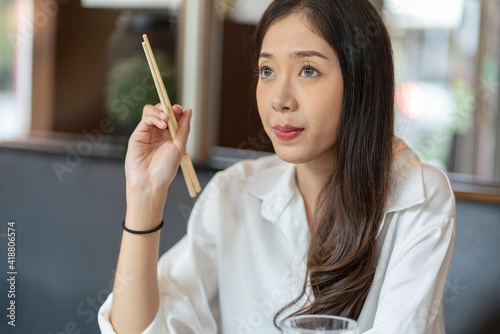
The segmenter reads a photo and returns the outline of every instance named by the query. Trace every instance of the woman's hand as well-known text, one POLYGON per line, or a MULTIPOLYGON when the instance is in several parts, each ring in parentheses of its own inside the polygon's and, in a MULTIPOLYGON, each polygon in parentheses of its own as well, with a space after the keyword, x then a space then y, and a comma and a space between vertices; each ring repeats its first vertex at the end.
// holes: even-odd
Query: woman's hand
POLYGON ((148 105, 144 107, 142 119, 130 138, 125 163, 127 190, 127 202, 136 201, 142 198, 154 198, 158 205, 163 206, 166 199, 168 188, 176 174, 181 160, 184 154, 190 127, 189 124, 192 113, 191 108, 183 112, 182 107, 176 105, 172 107, 178 123, 178 130, 174 141, 167 127, 168 116, 163 111, 159 103, 157 106, 148 105))

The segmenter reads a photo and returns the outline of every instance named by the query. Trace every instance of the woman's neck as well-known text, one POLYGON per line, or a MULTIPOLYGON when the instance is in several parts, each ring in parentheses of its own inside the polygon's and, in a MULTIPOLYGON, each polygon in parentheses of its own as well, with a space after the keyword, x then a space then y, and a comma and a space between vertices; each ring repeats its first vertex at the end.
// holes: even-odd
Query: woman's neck
POLYGON ((315 209, 316 211, 316 204, 317 198, 320 192, 324 187, 326 181, 331 175, 333 168, 333 163, 331 159, 327 161, 320 162, 316 161, 296 165, 296 172, 297 184, 303 198, 309 227, 311 230, 315 209))

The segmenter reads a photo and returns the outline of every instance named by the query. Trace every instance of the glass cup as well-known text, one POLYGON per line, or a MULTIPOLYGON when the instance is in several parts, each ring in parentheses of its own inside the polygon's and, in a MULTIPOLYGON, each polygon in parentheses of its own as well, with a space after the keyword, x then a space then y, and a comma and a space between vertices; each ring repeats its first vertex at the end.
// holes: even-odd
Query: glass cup
POLYGON ((280 323, 284 334, 359 334, 357 321, 351 319, 337 316, 319 315, 302 315, 298 316, 295 316, 285 319, 280 323))

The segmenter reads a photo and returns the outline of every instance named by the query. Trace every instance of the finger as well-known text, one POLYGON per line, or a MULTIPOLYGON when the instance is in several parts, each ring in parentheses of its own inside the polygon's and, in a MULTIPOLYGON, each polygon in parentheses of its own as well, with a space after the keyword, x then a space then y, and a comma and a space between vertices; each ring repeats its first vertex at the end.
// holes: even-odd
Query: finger
POLYGON ((166 119, 160 119, 159 115, 144 115, 140 123, 148 127, 156 127, 160 129, 165 129, 167 128, 168 116, 166 116, 166 119))
POLYGON ((175 104, 172 108, 173 111, 177 121, 179 121, 182 116, 184 112, 183 107, 179 105, 175 104))
POLYGON ((160 120, 167 122, 168 122, 169 118, 167 114, 165 112, 161 112, 158 116, 160 120))
POLYGON ((178 123, 178 127, 175 140, 176 144, 178 147, 180 151, 184 153, 190 129, 190 122, 192 115, 192 111, 191 109, 187 109, 183 114, 178 123))
POLYGON ((184 111, 182 106, 181 106, 177 104, 175 104, 172 108, 172 109, 174 113, 174 114, 178 115, 182 115, 184 111))
POLYGON ((162 106, 158 104, 156 106, 146 105, 143 110, 143 117, 148 116, 155 116, 159 118, 161 120, 167 122, 168 120, 168 116, 165 112, 161 111, 163 109, 159 109, 158 106, 162 106))
POLYGON ((157 109, 162 113, 166 115, 169 114, 166 112, 168 111, 164 109, 162 104, 160 103, 159 103, 154 107, 157 109))
POLYGON ((161 113, 163 111, 157 107, 159 106, 158 105, 154 106, 150 105, 145 105, 143 109, 142 117, 149 115, 157 115, 161 113))

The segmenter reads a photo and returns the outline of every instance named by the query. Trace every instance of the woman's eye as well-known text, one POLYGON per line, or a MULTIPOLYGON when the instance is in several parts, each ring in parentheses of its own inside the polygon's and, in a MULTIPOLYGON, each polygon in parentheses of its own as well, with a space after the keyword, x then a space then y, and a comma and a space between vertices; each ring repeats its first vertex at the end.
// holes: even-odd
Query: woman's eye
POLYGON ((270 67, 266 66, 262 66, 260 70, 261 77, 266 78, 272 77, 274 76, 274 72, 270 67))
POLYGON ((310 66, 305 66, 302 68, 301 75, 304 77, 314 77, 320 74, 318 72, 314 67, 310 66))

